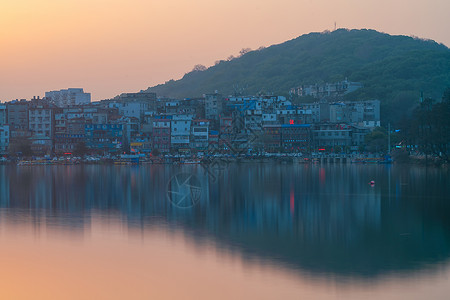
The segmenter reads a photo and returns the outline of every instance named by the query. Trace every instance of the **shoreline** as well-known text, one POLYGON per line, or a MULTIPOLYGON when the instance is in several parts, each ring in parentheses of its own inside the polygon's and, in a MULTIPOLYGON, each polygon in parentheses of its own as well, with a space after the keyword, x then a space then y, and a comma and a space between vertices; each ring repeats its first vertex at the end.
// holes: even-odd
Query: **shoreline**
POLYGON ((62 161, 56 161, 50 160, 46 161, 38 160, 23 160, 15 162, 11 161, 0 163, 0 166, 54 166, 87 165, 107 165, 128 166, 151 165, 200 165, 205 166, 209 165, 213 166, 229 164, 266 163, 295 164, 312 164, 321 165, 325 164, 347 165, 351 164, 364 165, 377 165, 381 164, 390 165, 394 164, 407 165, 440 166, 448 166, 445 162, 429 159, 427 164, 424 159, 416 158, 411 158, 406 161, 397 161, 387 160, 380 158, 361 158, 339 157, 314 158, 306 157, 254 158, 243 158, 213 157, 215 158, 201 159, 146 159, 137 161, 127 160, 116 160, 110 159, 95 161, 74 160, 62 161))

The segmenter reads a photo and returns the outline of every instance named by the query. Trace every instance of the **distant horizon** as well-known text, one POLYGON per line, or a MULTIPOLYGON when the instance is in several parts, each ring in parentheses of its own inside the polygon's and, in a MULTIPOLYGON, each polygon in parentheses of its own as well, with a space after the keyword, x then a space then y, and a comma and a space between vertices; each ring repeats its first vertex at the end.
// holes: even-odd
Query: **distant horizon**
POLYGON ((110 0, 107 7, 104 0, 69 0, 62 2, 51 0, 20 0, 0 5, 0 35, 2 43, 0 49, 0 102, 18 99, 30 99, 34 96, 43 96, 46 91, 65 89, 71 87, 80 87, 91 94, 93 101, 112 98, 120 93, 137 92, 173 79, 178 80, 197 64, 212 66, 215 61, 238 55, 239 51, 244 48, 254 49, 276 45, 312 32, 334 31, 336 22, 336 29, 370 29, 389 34, 416 37, 426 40, 432 40, 449 48, 450 40, 448 33, 450 22, 446 15, 450 8, 450 2, 443 0, 432 0, 428 2, 410 1, 367 0, 363 3, 355 0, 329 1, 256 0, 217 2, 194 0, 187 3, 177 0, 169 0, 162 3, 151 3, 141 0, 131 0, 126 3, 116 0, 110 0))

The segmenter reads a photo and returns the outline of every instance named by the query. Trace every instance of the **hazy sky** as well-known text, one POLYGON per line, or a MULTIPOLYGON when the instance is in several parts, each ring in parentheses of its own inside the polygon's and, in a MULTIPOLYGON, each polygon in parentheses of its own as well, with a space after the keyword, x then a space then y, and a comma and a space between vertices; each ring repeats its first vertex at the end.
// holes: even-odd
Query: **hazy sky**
POLYGON ((18 98, 30 98, 34 95, 44 96, 45 91, 73 87, 83 87, 96 100, 112 97, 122 92, 134 92, 171 79, 179 79, 196 64, 212 65, 216 60, 225 59, 230 55, 237 55, 241 48, 255 48, 280 43, 306 33, 332 30, 336 21, 338 28, 369 28, 392 34, 404 34, 433 39, 450 47, 450 0, 212 0, 12 0, 0 0, 0 100, 5 101, 18 98))

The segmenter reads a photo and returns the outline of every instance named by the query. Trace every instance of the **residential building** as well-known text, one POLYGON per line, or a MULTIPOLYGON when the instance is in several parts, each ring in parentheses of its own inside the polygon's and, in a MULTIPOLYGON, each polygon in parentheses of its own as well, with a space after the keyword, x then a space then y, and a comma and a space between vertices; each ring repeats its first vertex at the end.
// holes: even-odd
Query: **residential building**
POLYGON ((91 103, 91 93, 85 93, 82 88, 67 88, 69 89, 64 89, 57 91, 50 91, 45 93, 45 97, 49 99, 51 103, 52 103, 59 107, 65 107, 83 105, 91 103))
POLYGON ((137 118, 141 122, 144 120, 145 112, 150 111, 156 111, 156 94, 148 92, 140 92, 138 93, 124 93, 110 100, 105 100, 101 101, 101 106, 108 108, 116 108, 121 116, 132 117, 137 118))
POLYGON ((0 154, 4 154, 8 151, 10 140, 10 134, 9 125, 1 125, 0 123, 0 154))
POLYGON ((219 115, 221 114, 222 110, 222 95, 218 94, 219 93, 215 93, 213 94, 208 94, 204 95, 205 101, 205 118, 211 120, 219 120, 219 115))
POLYGON ((10 125, 11 136, 12 138, 19 137, 23 137, 28 135, 27 133, 29 129, 29 123, 28 112, 29 102, 24 99, 19 101, 17 100, 6 103, 7 111, 7 117, 8 125, 10 125))
POLYGON ((105 154, 108 153, 116 153, 121 151, 123 140, 122 141, 123 136, 124 124, 86 124, 85 127, 86 144, 89 148, 105 154))
POLYGON ((281 127, 281 140, 282 148, 286 151, 291 152, 310 152, 311 140, 311 124, 282 124, 281 127))
POLYGON ((153 121, 153 135, 152 133, 153 141, 153 148, 158 150, 162 153, 166 153, 170 151, 171 141, 171 122, 172 116, 156 116, 153 121))
POLYGON ((205 150, 208 148, 209 142, 209 127, 210 121, 208 120, 196 119, 197 120, 192 120, 191 133, 191 138, 190 145, 191 149, 200 150, 205 150))
POLYGON ((55 106, 50 103, 45 99, 41 99, 37 98, 32 100, 29 107, 29 129, 32 133, 33 136, 43 136, 48 137, 51 139, 53 138, 54 130, 54 114, 55 106))
POLYGON ((47 155, 51 155, 53 151, 53 139, 50 137, 41 135, 37 135, 29 138, 31 142, 31 151, 36 155, 42 156, 47 155))
POLYGON ((281 125, 265 125, 263 126, 264 138, 263 136, 264 150, 267 152, 277 152, 281 151, 281 125))
POLYGON ((334 83, 329 83, 310 85, 304 85, 291 89, 290 93, 295 95, 302 96, 310 96, 321 99, 322 98, 332 97, 334 98, 341 97, 358 89, 363 87, 362 83, 356 82, 351 82, 347 80, 342 81, 334 83))
POLYGON ((174 115, 171 122, 171 148, 175 150, 185 152, 189 149, 191 129, 191 124, 193 116, 191 115, 174 115))
POLYGON ((350 125, 346 124, 318 123, 320 124, 315 124, 312 130, 313 138, 314 150, 325 148, 329 149, 329 150, 333 149, 337 146, 341 147, 350 147, 352 144, 352 128, 350 125))
POLYGON ((5 104, 1 104, 0 102, 0 126, 6 124, 7 122, 7 106, 5 104))

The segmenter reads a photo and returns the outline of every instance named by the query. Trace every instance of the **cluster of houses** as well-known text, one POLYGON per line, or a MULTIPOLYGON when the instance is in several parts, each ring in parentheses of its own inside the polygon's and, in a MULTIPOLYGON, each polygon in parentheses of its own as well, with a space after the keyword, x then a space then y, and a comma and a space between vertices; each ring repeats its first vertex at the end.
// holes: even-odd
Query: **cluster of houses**
POLYGON ((290 93, 292 95, 297 95, 303 97, 308 96, 319 99, 326 98, 339 98, 358 89, 363 87, 363 84, 359 82, 352 82, 345 79, 344 81, 332 83, 328 83, 309 85, 301 85, 294 88, 291 88, 290 93))
POLYGON ((334 102, 320 101, 295 105, 283 96, 247 96, 224 97, 217 93, 207 94, 202 97, 181 100, 157 98, 156 94, 151 92, 125 93, 112 99, 91 102, 89 93, 84 93, 83 89, 69 89, 57 91, 47 92, 44 98, 36 97, 30 100, 16 100, 0 104, 0 153, 15 155, 28 149, 35 155, 60 155, 83 151, 87 153, 107 154, 132 153, 192 153, 217 151, 228 152, 243 151, 247 153, 276 152, 351 151, 357 151, 359 146, 364 142, 364 136, 380 124, 380 104, 379 100, 352 102, 334 102))

